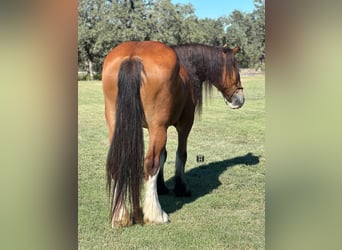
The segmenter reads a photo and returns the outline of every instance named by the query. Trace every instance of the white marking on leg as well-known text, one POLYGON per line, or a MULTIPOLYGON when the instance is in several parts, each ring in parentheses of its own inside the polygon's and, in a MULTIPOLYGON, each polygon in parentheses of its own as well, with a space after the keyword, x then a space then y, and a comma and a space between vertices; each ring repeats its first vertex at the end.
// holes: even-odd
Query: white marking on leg
POLYGON ((123 205, 119 207, 117 211, 119 211, 113 215, 112 222, 112 228, 118 227, 131 225, 132 223, 131 219, 130 218, 129 213, 125 205, 123 205))
POLYGON ((144 222, 147 223, 165 223, 169 221, 167 213, 164 212, 161 207, 159 201, 157 193, 157 177, 159 170, 156 175, 152 176, 148 176, 150 177, 146 183, 146 191, 143 209, 144 215, 144 222))
MULTIPOLYGON (((113 214, 112 223, 112 228, 124 226, 127 226, 132 224, 132 222, 130 218, 128 210, 125 204, 123 203, 115 210, 117 211, 113 214)), ((115 188, 114 197, 115 199, 116 194, 116 190, 115 188)))

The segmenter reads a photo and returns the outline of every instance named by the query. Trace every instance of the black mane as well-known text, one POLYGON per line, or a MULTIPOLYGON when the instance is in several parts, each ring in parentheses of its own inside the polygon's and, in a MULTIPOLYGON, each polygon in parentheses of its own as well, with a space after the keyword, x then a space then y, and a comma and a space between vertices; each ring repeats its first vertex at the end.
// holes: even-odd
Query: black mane
POLYGON ((234 55, 231 49, 199 44, 185 44, 181 45, 171 46, 176 52, 179 59, 180 65, 184 67, 187 72, 189 78, 190 86, 193 86, 193 90, 199 110, 201 110, 202 102, 202 96, 203 82, 206 90, 211 91, 212 85, 216 86, 220 90, 223 86, 223 80, 222 78, 224 66, 230 75, 234 69, 238 71, 238 67, 234 58, 234 55), (223 51, 226 55, 226 63, 224 60, 223 51))

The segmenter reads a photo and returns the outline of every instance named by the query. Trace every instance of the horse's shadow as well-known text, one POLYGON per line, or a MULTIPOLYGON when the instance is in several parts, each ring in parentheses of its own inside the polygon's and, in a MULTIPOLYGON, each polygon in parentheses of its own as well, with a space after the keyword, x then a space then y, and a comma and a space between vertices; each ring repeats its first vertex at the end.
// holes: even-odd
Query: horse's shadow
MULTIPOLYGON (((247 166, 252 166, 258 164, 260 156, 256 156, 249 152, 248 154, 230 159, 222 160, 224 161, 213 162, 206 165, 202 165, 189 171, 185 173, 185 177, 187 181, 187 185, 191 192, 191 197, 175 197, 172 192, 171 195, 163 195, 159 196, 159 200, 162 207, 167 213, 172 213, 182 208, 186 204, 191 203, 197 199, 206 195, 210 193, 217 188, 222 184, 219 180, 219 176, 225 171, 229 168, 238 165, 243 164, 247 166)), ((174 177, 165 182, 168 188, 174 187, 174 177)))

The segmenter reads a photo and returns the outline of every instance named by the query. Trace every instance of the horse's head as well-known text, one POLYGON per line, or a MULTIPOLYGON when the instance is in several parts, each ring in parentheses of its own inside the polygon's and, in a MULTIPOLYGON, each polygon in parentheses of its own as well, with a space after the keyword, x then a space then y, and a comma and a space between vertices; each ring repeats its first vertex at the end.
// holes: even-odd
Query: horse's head
POLYGON ((222 85, 220 88, 226 102, 231 108, 236 109, 242 107, 245 99, 243 89, 240 79, 239 68, 236 60, 234 56, 239 50, 239 47, 234 47, 236 48, 231 49, 224 45, 223 50, 223 56, 225 63, 224 62, 225 67, 223 71, 223 78, 222 85))

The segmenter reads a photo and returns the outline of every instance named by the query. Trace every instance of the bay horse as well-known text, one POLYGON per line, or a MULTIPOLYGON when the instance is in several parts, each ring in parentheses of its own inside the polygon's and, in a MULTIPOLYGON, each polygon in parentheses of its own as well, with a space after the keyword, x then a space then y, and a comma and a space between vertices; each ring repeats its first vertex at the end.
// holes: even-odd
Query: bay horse
POLYGON ((231 108, 240 108, 244 103, 244 94, 240 79, 238 64, 234 57, 239 48, 230 49, 226 47, 215 47, 197 44, 181 45, 170 47, 160 42, 152 41, 131 41, 120 44, 110 51, 104 61, 102 75, 106 120, 109 130, 110 149, 108 153, 106 166, 107 176, 107 185, 111 202, 110 214, 112 227, 128 226, 134 223, 165 223, 169 221, 168 214, 162 210, 157 194, 164 194, 169 192, 164 182, 163 169, 167 154, 166 150, 167 130, 168 126, 175 126, 178 134, 178 146, 176 154, 176 160, 175 183, 174 192, 176 196, 189 196, 190 192, 187 187, 184 175, 184 169, 187 158, 187 139, 193 124, 196 108, 200 109, 202 102, 202 91, 203 85, 209 86, 214 85, 222 94, 224 98, 231 108), (149 135, 149 146, 144 159, 144 148, 143 127, 148 129, 149 135), (140 205, 140 196, 144 178, 146 182, 144 204, 141 212, 140 205))

